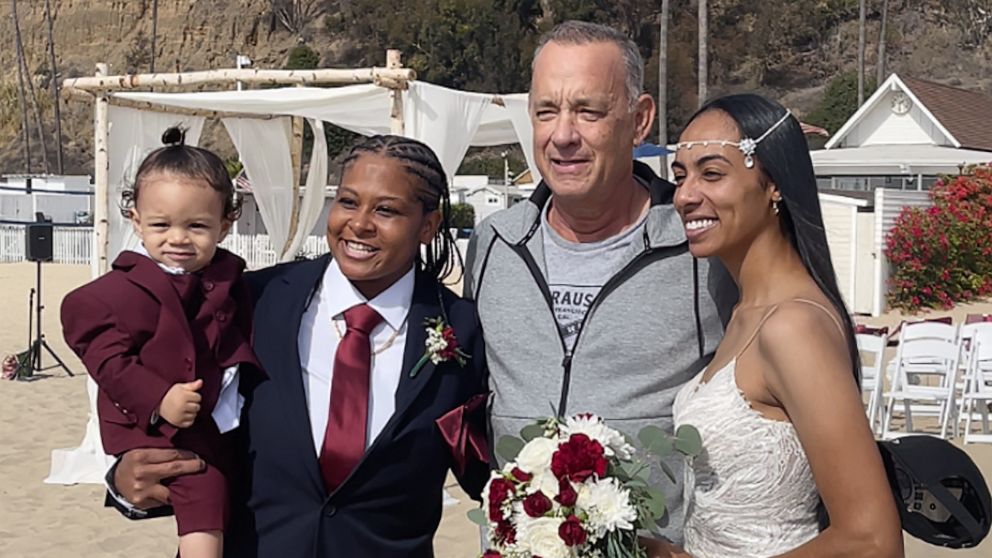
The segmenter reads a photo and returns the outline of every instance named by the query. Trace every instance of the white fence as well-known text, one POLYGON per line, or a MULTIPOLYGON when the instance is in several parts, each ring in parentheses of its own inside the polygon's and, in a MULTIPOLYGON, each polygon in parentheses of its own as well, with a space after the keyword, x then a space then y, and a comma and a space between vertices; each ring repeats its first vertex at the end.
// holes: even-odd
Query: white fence
MULTIPOLYGON (((93 247, 93 229, 89 227, 55 227, 54 228, 53 245, 54 263, 77 264, 90 264, 93 247)), ((240 235, 230 234, 220 245, 245 259, 249 269, 256 269, 275 264, 277 260, 276 254, 270 245, 268 235, 240 235)), ((25 226, 5 224, 0 226, 0 262, 7 263, 25 261, 25 226)), ((327 251, 325 238, 321 236, 309 236, 304 244, 301 254, 308 257, 315 257, 327 251)))
MULTIPOLYGON (((89 264, 92 252, 92 229, 88 227, 56 227, 54 228, 53 245, 53 254, 55 263, 84 264, 89 264)), ((23 225, 7 225, 0 225, 0 262, 8 263, 26 261, 25 251, 26 247, 25 230, 23 225)))

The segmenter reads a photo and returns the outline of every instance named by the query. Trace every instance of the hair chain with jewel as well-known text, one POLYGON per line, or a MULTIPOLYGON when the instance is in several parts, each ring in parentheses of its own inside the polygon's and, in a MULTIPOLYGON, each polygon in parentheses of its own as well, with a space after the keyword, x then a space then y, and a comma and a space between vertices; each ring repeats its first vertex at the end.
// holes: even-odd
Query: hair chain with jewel
POLYGON ((723 140, 697 140, 686 142, 682 142, 675 144, 676 151, 682 149, 688 150, 697 145, 708 146, 711 144, 718 144, 724 147, 729 145, 737 147, 741 151, 744 156, 744 163, 746 168, 753 168, 754 164, 753 156, 756 149, 757 145, 767 137, 791 116, 791 111, 786 110, 785 114, 756 139, 745 136, 739 141, 723 140))

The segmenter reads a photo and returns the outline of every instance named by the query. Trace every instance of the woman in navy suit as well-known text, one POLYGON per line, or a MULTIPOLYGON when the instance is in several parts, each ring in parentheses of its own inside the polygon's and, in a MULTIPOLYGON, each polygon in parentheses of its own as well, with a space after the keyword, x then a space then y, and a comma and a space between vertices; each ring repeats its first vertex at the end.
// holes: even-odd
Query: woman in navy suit
MULTIPOLYGON (((245 275, 255 299, 254 350, 269 378, 251 394, 243 416, 247 471, 226 543, 227 556, 432 557, 432 538, 440 520, 443 482, 452 468, 467 492, 477 499, 489 472, 484 460, 488 445, 481 437, 487 382, 482 336, 474 306, 451 292, 440 283, 457 267, 457 251, 449 230, 450 204, 445 173, 433 152, 423 143, 396 136, 375 136, 355 147, 344 162, 342 180, 328 218, 327 239, 331 253, 315 260, 285 264, 245 275)), ((122 499, 147 509, 168 501, 161 479, 197 470, 199 461, 188 454, 150 449, 127 452, 110 476, 122 499)))

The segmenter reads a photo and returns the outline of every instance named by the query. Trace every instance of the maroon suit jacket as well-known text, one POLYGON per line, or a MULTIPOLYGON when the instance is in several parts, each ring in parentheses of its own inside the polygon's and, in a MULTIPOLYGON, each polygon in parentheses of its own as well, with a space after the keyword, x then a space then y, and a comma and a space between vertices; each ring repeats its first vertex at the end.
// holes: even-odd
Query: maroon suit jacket
POLYGON ((240 362, 241 385, 243 391, 262 379, 261 369, 250 346, 252 299, 241 277, 244 260, 219 248, 210 265, 188 278, 199 292, 194 298, 198 305, 186 310, 175 280, 148 257, 125 250, 115 261, 110 272, 67 294, 62 303, 61 315, 64 337, 99 386, 98 405, 102 439, 106 453, 116 455, 138 447, 179 447, 195 451, 211 462, 220 436, 210 414, 218 398, 224 368, 240 362), (180 430, 161 419, 152 425, 153 414, 172 384, 195 381, 198 377, 204 380, 202 407, 192 428, 180 430))

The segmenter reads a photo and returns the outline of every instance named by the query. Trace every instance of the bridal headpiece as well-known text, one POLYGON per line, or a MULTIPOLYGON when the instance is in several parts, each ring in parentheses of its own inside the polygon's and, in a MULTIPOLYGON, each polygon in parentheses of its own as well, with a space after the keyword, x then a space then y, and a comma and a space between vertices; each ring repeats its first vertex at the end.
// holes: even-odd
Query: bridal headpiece
POLYGON ((791 116, 791 112, 787 110, 783 116, 775 123, 768 128, 762 135, 755 139, 745 136, 740 141, 720 140, 698 140, 686 142, 682 142, 675 144, 675 151, 683 149, 688 150, 697 145, 707 146, 711 144, 717 144, 723 146, 734 146, 738 148, 744 156, 744 161, 745 167, 750 168, 754 167, 754 160, 753 156, 757 146, 763 140, 791 116))

